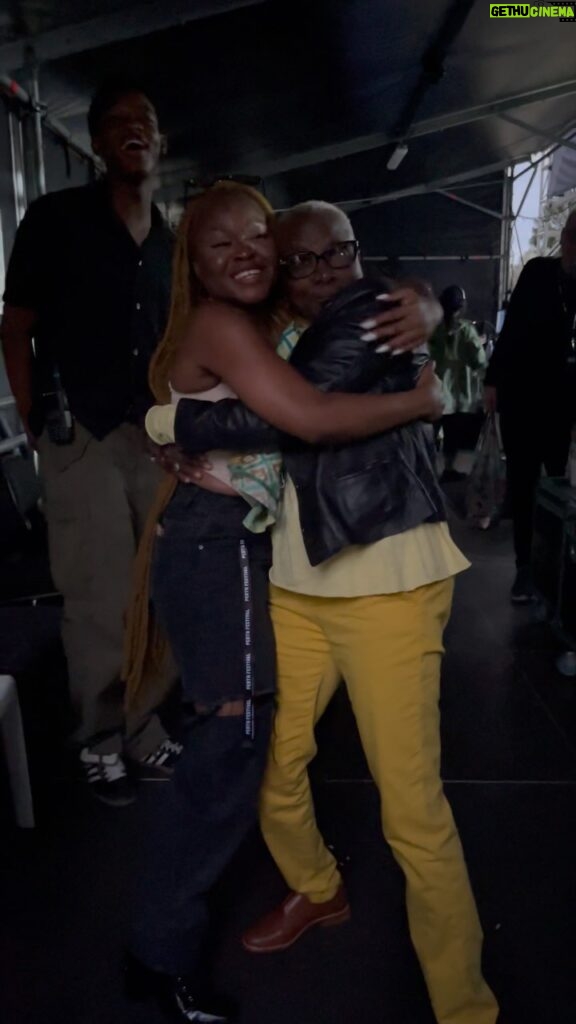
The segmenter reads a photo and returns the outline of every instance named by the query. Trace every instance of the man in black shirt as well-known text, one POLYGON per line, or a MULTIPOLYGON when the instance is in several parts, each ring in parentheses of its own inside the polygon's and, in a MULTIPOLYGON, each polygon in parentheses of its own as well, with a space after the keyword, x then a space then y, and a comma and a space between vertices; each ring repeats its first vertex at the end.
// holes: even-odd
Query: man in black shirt
POLYGON ((167 770, 176 750, 156 717, 149 713, 125 722, 119 674, 122 652, 123 618, 137 543, 159 480, 158 470, 146 456, 141 423, 151 400, 147 379, 149 361, 166 324, 170 293, 172 237, 152 199, 162 144, 155 109, 143 93, 132 87, 111 84, 94 97, 88 117, 94 151, 105 164, 106 173, 101 182, 44 196, 31 206, 18 231, 7 274, 2 339, 8 378, 30 441, 38 450, 45 491, 52 575, 64 598, 63 638, 68 662, 71 696, 79 715, 80 758, 93 791, 108 802, 120 804, 133 799, 123 759, 124 752, 153 771, 167 770))
POLYGON ((533 258, 524 267, 511 297, 503 329, 498 339, 485 379, 485 398, 487 411, 499 410, 503 443, 507 459, 509 494, 513 520, 517 572, 511 593, 513 603, 524 603, 532 599, 529 567, 535 494, 542 467, 552 476, 564 476, 570 443, 570 433, 576 410, 576 209, 570 214, 561 235, 561 258, 533 258))

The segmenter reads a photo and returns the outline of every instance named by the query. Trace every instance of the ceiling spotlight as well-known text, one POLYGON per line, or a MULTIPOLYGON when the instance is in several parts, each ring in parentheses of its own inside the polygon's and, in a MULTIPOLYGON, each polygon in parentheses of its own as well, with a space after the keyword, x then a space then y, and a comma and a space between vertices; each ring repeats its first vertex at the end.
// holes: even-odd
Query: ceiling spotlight
POLYGON ((408 146, 403 143, 396 146, 387 163, 387 169, 392 171, 398 168, 408 152, 408 146))

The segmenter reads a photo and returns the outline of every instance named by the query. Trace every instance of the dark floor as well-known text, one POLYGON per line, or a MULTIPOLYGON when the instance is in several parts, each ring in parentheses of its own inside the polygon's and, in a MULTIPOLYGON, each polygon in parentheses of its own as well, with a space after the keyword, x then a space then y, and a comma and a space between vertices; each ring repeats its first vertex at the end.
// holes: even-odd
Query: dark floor
MULTIPOLYGON (((512 568, 508 525, 483 535, 457 523, 454 530, 475 566, 458 581, 454 614, 448 634, 443 693, 444 779, 461 831, 486 935, 486 971, 513 1024, 573 1024, 576 1014, 576 680, 564 680, 554 670, 555 643, 546 625, 536 622, 529 610, 512 610, 507 601, 512 568)), ((109 809, 91 800, 74 776, 61 739, 67 725, 63 665, 57 641, 58 607, 0 608, 0 669, 17 674, 30 748, 38 820, 36 831, 23 833, 13 827, 5 792, 1 810, 0 1020, 5 1024, 160 1024, 161 1018, 152 1006, 124 1002, 119 965, 127 924, 127 896, 134 858, 136 807, 109 809)), ((319 815, 326 834, 341 858, 353 906, 353 920, 345 927, 315 931, 285 954, 253 959, 239 946, 240 931, 283 894, 283 885, 258 837, 250 840, 216 896, 222 936, 217 957, 217 977, 243 1002, 242 1024, 434 1024, 424 988, 407 936, 401 877, 379 833, 377 801, 342 693, 321 725, 321 751, 314 769, 319 815)))

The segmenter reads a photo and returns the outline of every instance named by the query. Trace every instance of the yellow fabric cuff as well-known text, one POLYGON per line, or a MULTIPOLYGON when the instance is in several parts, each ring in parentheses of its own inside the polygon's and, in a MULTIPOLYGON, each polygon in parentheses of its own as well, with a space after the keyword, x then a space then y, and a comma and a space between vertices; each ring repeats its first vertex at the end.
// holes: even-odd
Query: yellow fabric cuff
POLYGON ((175 424, 176 406, 171 404, 166 405, 157 405, 150 408, 145 418, 145 427, 147 433, 154 443, 161 445, 173 444, 175 440, 174 428, 175 424))

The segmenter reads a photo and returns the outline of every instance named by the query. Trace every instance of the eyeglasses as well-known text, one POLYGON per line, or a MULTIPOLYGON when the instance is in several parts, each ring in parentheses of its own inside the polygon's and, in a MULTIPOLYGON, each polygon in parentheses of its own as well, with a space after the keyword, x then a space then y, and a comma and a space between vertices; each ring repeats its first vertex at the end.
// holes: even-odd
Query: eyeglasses
POLYGON ((320 254, 310 251, 295 252, 280 260, 280 264, 289 276, 294 279, 302 279, 311 276, 315 271, 321 259, 332 269, 343 269, 351 266, 357 258, 359 250, 359 244, 357 240, 350 240, 338 244, 331 247, 320 254))

